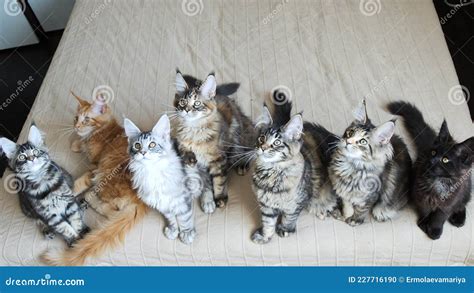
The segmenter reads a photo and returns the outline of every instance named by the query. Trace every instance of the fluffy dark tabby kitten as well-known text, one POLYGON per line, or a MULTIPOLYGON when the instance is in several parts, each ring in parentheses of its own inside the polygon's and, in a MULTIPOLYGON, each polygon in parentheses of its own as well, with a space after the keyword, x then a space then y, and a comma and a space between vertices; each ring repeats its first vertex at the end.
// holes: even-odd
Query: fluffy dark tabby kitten
POLYGON ((29 132, 28 140, 25 144, 18 145, 11 141, 5 138, 0 138, 0 146, 8 159, 9 167, 13 170, 18 181, 21 182, 19 191, 20 205, 23 212, 27 217, 36 219, 46 237, 52 239, 56 233, 63 236, 67 244, 70 246, 78 239, 82 237, 89 229, 82 220, 82 211, 79 203, 72 190, 74 184, 71 175, 65 170, 51 160, 45 147, 41 133, 37 127, 32 125, 29 132))
POLYGON ((303 135, 303 122, 301 113, 291 117, 292 103, 288 101, 282 105, 275 105, 274 120, 265 105, 262 114, 255 123, 259 134, 256 145, 256 156, 252 187, 257 197, 262 216, 262 227, 257 229, 251 237, 253 242, 263 244, 271 240, 275 232, 281 237, 286 237, 295 232, 298 217, 303 208, 307 207, 312 197, 319 212, 324 213, 333 209, 335 205, 335 200, 330 208, 321 200, 320 190, 325 181, 321 178, 322 170, 322 165, 317 152, 313 150, 317 147, 317 143, 311 135, 303 135))
MULTIPOLYGON (((353 226, 363 224, 370 211, 377 221, 385 221, 394 217, 397 213, 408 202, 409 183, 411 171, 411 160, 406 146, 399 136, 394 135, 395 124, 392 120, 375 127, 367 116, 365 101, 364 101, 354 112, 355 119, 347 129, 342 137, 337 140, 333 139, 333 145, 326 149, 329 176, 335 193, 339 197, 342 209, 334 215, 353 226)), ((315 125, 315 132, 319 132, 321 136, 336 137, 321 126, 315 125)))
POLYGON ((235 101, 226 96, 217 93, 230 93, 237 88, 237 84, 229 84, 225 86, 217 86, 214 74, 210 74, 203 82, 189 76, 184 77, 178 70, 176 77, 176 92, 174 104, 177 114, 173 117, 174 127, 174 136, 178 142, 180 154, 186 164, 191 165, 198 163, 202 167, 208 169, 212 180, 213 197, 205 196, 201 197, 201 207, 205 213, 212 213, 216 206, 223 207, 227 201, 227 180, 228 172, 231 167, 237 167, 241 173, 249 167, 237 159, 242 150, 253 145, 254 137, 254 128, 249 118, 245 116, 235 101))
POLYGON ((417 153, 417 159, 415 163, 415 177, 411 195, 412 200, 418 212, 418 226, 432 239, 440 239, 446 219, 457 228, 464 225, 466 218, 466 204, 470 201, 472 189, 471 184, 471 178, 474 144, 474 136, 458 144, 450 135, 446 121, 443 121, 438 134, 426 123, 420 111, 413 105, 400 101, 391 103, 387 107, 392 114, 403 116, 406 130, 414 141, 417 153))

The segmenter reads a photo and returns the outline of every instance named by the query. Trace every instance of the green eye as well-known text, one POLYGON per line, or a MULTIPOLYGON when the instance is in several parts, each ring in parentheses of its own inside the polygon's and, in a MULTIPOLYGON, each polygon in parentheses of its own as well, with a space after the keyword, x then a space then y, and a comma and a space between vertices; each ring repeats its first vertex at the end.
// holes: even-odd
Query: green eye
POLYGON ((151 142, 149 145, 149 148, 152 149, 156 147, 156 143, 155 142, 151 142))
POLYGON ((431 154, 433 157, 436 156, 437 153, 434 149, 433 151, 432 149, 431 154))
POLYGON ((450 161, 447 157, 443 157, 442 160, 443 163, 445 164, 449 162, 450 161))
POLYGON ((359 143, 362 145, 366 145, 367 144, 367 140, 366 139, 363 139, 359 140, 359 143))
POLYGON ((278 139, 276 140, 272 143, 276 146, 277 146, 281 145, 281 141, 278 139))
POLYGON ((18 156, 18 160, 21 161, 25 161, 26 159, 26 155, 25 154, 21 154, 18 156))
POLYGON ((140 150, 141 148, 141 144, 138 142, 136 142, 136 144, 135 142, 133 146, 135 150, 140 150))

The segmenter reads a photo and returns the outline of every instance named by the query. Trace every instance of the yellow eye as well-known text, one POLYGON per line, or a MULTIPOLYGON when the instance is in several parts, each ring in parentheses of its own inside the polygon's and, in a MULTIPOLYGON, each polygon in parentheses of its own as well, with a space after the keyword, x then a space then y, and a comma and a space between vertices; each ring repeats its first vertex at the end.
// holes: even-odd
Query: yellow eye
POLYGON ((358 142, 362 145, 366 145, 367 144, 367 140, 366 139, 362 139, 358 142))
POLYGON ((149 148, 152 149, 156 147, 156 143, 155 142, 151 142, 149 145, 149 148))
POLYGON ((264 143, 265 141, 265 136, 263 135, 259 137, 258 140, 259 143, 264 143))
POLYGON ((21 153, 18 157, 18 160, 21 161, 25 161, 26 159, 26 155, 22 154, 21 153))
POLYGON ((141 144, 138 142, 134 143, 134 147, 133 145, 134 149, 139 150, 141 149, 141 144))
POLYGON ((432 150, 431 153, 431 154, 433 157, 438 153, 434 150, 432 150))
POLYGON ((443 163, 445 164, 449 162, 449 159, 447 157, 443 157, 442 160, 443 163))
POLYGON ((277 146, 281 145, 281 141, 278 139, 276 140, 272 143, 276 146, 277 146))

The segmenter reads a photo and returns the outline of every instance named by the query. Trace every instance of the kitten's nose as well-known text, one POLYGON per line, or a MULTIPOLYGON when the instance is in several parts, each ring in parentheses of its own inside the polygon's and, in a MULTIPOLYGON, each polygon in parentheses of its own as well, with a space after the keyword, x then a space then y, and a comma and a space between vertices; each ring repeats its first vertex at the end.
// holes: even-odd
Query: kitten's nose
POLYGON ((35 157, 33 156, 29 156, 28 155, 27 160, 32 161, 34 161, 35 157))
POLYGON ((146 156, 144 155, 148 152, 144 151, 139 152, 144 156, 146 156))

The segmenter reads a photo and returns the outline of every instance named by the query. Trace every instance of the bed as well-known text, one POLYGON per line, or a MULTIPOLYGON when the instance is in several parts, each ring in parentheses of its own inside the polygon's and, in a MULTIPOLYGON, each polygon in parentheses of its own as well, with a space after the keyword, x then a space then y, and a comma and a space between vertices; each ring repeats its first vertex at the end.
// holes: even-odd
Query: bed
MULTIPOLYGON (((201 78, 214 70, 219 82, 239 81, 242 85, 234 97, 249 116, 258 117, 265 96, 277 85, 284 85, 291 89, 296 111, 303 111, 305 120, 317 122, 340 134, 351 121, 351 109, 365 96, 367 100, 369 115, 376 124, 392 118, 382 107, 391 100, 403 99, 414 103, 423 111, 428 122, 438 128, 445 117, 455 138, 462 140, 472 136, 474 132, 467 105, 462 99, 459 83, 432 0, 356 0, 352 1, 304 0, 201 0, 157 1, 101 0, 93 1, 77 0, 64 34, 20 137, 22 143, 32 120, 46 132, 46 141, 53 157, 76 177, 89 167, 84 157, 68 150, 72 137, 64 128, 72 124, 76 103, 69 90, 89 99, 94 87, 107 84, 114 90, 114 97, 111 103, 117 117, 127 116, 143 128, 151 128, 163 112, 169 110, 174 96, 174 68, 201 78)), ((271 243, 262 246, 250 242, 250 235, 260 224, 260 214, 250 187, 250 177, 232 174, 230 181, 230 199, 227 208, 218 210, 212 215, 206 215, 195 205, 195 219, 198 235, 192 246, 166 239, 162 232, 164 220, 157 212, 152 212, 127 235, 124 245, 89 261, 87 265, 158 265, 263 266, 442 265, 474 265, 474 246, 473 203, 469 204, 466 225, 459 229, 447 224, 440 240, 432 241, 416 226, 416 216, 410 208, 405 208, 395 220, 380 224, 372 219, 363 225, 354 228, 333 219, 323 221, 306 212, 299 218, 296 235, 285 239, 275 237, 271 243)), ((41 265, 38 256, 47 248, 65 245, 60 239, 45 240, 33 222, 21 214, 17 195, 10 191, 11 173, 7 170, 0 185, 0 265, 41 265)), ((86 217, 89 224, 95 228, 100 217, 89 209, 86 217)), ((403 128, 398 122, 397 132, 406 138, 403 128)))

